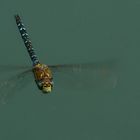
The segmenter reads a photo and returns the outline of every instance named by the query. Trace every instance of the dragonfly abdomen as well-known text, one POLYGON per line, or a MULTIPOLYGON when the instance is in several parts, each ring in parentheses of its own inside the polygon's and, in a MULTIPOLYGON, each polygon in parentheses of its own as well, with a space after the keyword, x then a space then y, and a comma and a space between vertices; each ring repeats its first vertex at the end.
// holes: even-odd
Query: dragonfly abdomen
POLYGON ((37 65, 39 62, 39 61, 36 55, 33 47, 30 38, 29 40, 29 36, 24 26, 24 25, 21 20, 19 16, 20 15, 15 15, 16 22, 20 33, 26 47, 28 51, 30 57, 33 63, 33 65, 37 65))

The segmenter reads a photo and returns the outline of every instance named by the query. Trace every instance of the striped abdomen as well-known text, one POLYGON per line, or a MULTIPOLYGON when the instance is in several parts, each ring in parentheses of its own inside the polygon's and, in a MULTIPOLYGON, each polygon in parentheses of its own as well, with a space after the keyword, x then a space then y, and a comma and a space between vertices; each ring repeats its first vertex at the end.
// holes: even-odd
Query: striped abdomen
POLYGON ((30 40, 26 30, 23 23, 22 22, 19 16, 20 15, 15 15, 16 22, 20 33, 25 45, 27 49, 31 59, 33 63, 33 65, 35 65, 39 63, 39 61, 34 51, 34 48, 33 48, 30 40))

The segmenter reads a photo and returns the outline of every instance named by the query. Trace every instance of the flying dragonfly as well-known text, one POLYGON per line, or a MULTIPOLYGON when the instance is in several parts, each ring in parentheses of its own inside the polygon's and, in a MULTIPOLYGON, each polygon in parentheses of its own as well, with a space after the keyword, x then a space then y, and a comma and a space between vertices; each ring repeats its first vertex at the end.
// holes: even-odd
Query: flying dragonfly
MULTIPOLYGON (((0 100, 1 98, 3 99, 8 97, 13 94, 9 93, 15 90, 16 92, 18 88, 24 87, 23 85, 27 83, 27 78, 31 77, 28 75, 33 75, 36 84, 39 90, 41 90, 43 94, 46 94, 51 93, 52 90, 54 85, 53 82, 53 77, 57 77, 55 73, 61 73, 60 78, 58 75, 58 79, 62 79, 62 76, 65 80, 62 80, 65 86, 65 82, 68 78, 64 78, 67 74, 68 72, 68 74, 69 79, 72 79, 68 85, 72 88, 74 87, 73 83, 77 80, 81 81, 77 83, 84 83, 84 85, 79 85, 80 87, 82 86, 85 90, 91 83, 91 87, 97 83, 101 84, 101 81, 106 83, 106 80, 104 81, 103 79, 107 79, 107 77, 113 77, 111 81, 112 84, 113 82, 113 86, 116 85, 116 78, 114 78, 114 74, 111 73, 111 67, 114 66, 113 60, 108 63, 96 63, 98 64, 93 63, 75 64, 68 64, 52 65, 48 65, 40 63, 39 59, 38 59, 28 34, 22 21, 19 15, 15 15, 15 20, 23 41, 32 62, 32 67, 28 69, 26 69, 28 68, 23 66, 19 67, 24 71, 20 73, 14 77, 11 78, 6 81, 1 83, 0 86, 0 91, 1 89, 0 96, 0 100), (91 75, 94 75, 95 81, 94 83, 90 82, 90 79, 91 75), (76 73, 80 74, 78 75, 80 76, 76 77, 76 73), (74 74, 73 78, 71 77, 72 73, 74 74), (81 78, 85 78, 84 81, 82 81, 83 79, 81 78), (88 82, 86 84, 83 82, 88 82), (61 75, 64 74, 63 76, 61 75), (101 78, 96 78, 99 77, 101 78)), ((9 67, 4 69, 4 72, 7 68, 9 70, 13 68, 15 70, 20 68, 18 67, 19 68, 13 66, 9 69, 10 65, 9 67)), ((2 71, 3 66, 1 66, 0 68, 2 71)), ((57 83, 61 83, 60 81, 57 83)))

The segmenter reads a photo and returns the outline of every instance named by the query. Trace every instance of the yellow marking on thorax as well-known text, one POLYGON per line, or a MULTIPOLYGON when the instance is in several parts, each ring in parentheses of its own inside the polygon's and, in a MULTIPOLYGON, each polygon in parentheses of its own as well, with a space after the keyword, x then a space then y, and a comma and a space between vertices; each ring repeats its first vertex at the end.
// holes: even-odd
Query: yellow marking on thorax
POLYGON ((41 80, 45 78, 49 79, 52 78, 52 74, 50 70, 47 65, 42 64, 38 64, 34 66, 33 71, 34 75, 36 80, 41 80))

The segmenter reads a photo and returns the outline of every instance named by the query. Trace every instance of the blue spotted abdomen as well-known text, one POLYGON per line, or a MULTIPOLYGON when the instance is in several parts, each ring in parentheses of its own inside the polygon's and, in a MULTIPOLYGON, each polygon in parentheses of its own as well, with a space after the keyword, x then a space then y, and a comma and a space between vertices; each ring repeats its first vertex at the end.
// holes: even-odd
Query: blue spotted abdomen
POLYGON ((21 20, 19 16, 20 15, 15 15, 16 22, 20 33, 25 45, 27 49, 31 59, 33 63, 33 65, 35 65, 39 63, 39 61, 34 51, 34 49, 32 45, 27 32, 24 26, 24 25, 21 20))

